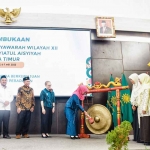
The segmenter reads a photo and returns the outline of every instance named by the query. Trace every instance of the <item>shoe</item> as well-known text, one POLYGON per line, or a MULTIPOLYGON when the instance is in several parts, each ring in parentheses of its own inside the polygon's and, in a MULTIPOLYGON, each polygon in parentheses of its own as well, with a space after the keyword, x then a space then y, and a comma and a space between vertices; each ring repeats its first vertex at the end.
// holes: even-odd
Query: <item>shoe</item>
POLYGON ((21 136, 24 138, 29 138, 29 135, 27 134, 21 136))
POLYGON ((75 139, 80 139, 80 137, 78 136, 74 136, 75 139))
POLYGON ((21 137, 21 135, 16 135, 16 139, 20 139, 21 137))
POLYGON ((137 141, 137 143, 145 143, 142 141, 137 141))
POLYGON ((71 139, 75 139, 75 137, 74 136, 70 136, 71 139))
POLYGON ((8 135, 3 135, 3 138, 10 139, 12 138, 8 135))
POLYGON ((43 134, 42 133, 42 138, 47 138, 47 135, 43 134))
POLYGON ((143 144, 145 145, 150 145, 149 141, 148 143, 147 141, 146 143, 143 144))
POLYGON ((50 136, 47 132, 46 135, 45 133, 46 137, 50 137, 50 136))

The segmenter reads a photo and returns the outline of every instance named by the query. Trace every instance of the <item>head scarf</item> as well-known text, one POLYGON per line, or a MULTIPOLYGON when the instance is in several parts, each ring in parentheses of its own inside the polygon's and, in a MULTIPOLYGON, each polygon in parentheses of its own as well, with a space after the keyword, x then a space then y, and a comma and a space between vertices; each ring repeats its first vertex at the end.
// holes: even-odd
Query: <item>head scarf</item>
POLYGON ((138 76, 138 77, 142 85, 142 90, 140 91, 143 91, 145 89, 149 89, 150 87, 150 76, 148 74, 144 73, 143 73, 138 76))
POLYGON ((141 85, 138 79, 138 74, 134 73, 130 75, 129 78, 130 80, 131 78, 134 82, 133 86, 132 87, 131 100, 131 104, 135 104, 134 103, 137 97, 141 87, 141 85))
POLYGON ((145 89, 150 89, 150 76, 148 74, 144 73, 143 73, 138 76, 138 77, 142 85, 140 91, 139 90, 139 95, 138 104, 140 104, 142 100, 140 94, 141 96, 141 92, 142 94, 145 89))
POLYGON ((80 84, 78 88, 72 93, 75 94, 76 94, 80 100, 84 100, 85 96, 84 94, 83 96, 84 93, 88 91, 88 89, 85 85, 81 84, 80 84))

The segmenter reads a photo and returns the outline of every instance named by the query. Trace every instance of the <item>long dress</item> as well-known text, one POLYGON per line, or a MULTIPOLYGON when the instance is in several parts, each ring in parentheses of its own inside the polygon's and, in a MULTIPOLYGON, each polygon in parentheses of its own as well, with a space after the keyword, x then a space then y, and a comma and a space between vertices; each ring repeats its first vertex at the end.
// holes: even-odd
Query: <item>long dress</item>
POLYGON ((137 143, 141 143, 140 138, 140 129, 139 125, 138 112, 138 108, 136 108, 136 110, 134 112, 133 125, 133 129, 134 139, 132 140, 139 142, 137 143))
POLYGON ((84 110, 82 106, 80 105, 80 101, 78 97, 76 96, 78 95, 73 94, 68 100, 66 103, 65 108, 65 113, 67 121, 67 127, 66 134, 72 136, 77 136, 77 127, 76 120, 78 109, 78 108, 83 112, 84 110))
POLYGON ((142 142, 146 143, 150 143, 150 91, 149 89, 145 89, 143 93, 141 94, 141 98, 142 100, 139 106, 139 110, 138 108, 140 115, 140 138, 142 142), (143 115, 142 110, 146 110, 146 114, 144 114, 143 115))
POLYGON ((139 142, 137 143, 141 143, 140 138, 140 116, 139 118, 140 114, 139 116, 139 110, 137 102, 138 98, 136 96, 133 100, 132 98, 132 102, 131 102, 134 107, 135 105, 136 109, 134 112, 133 117, 133 129, 134 139, 132 140, 139 142))
POLYGON ((135 112, 134 110, 133 119, 133 126, 134 138, 133 140, 138 142, 138 143, 142 142, 140 140, 140 121, 139 117, 138 104, 138 98, 139 92, 141 88, 141 83, 139 81, 138 74, 134 73, 130 75, 129 78, 130 80, 134 81, 133 88, 132 86, 131 101, 130 99, 132 106, 135 106, 136 108, 135 112))

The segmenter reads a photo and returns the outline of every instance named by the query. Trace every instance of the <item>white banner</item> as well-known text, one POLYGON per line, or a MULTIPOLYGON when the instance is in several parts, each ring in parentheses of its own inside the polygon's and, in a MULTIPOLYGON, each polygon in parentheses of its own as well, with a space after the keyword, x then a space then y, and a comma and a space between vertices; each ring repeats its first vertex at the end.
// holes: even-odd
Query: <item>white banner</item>
POLYGON ((21 29, 0 29, 0 75, 7 75, 8 81, 8 86, 13 89, 13 94, 16 95, 19 87, 23 85, 22 80, 24 76, 29 76, 31 80, 31 86, 34 90, 35 95, 39 97, 41 90, 45 88, 44 81, 51 81, 54 91, 56 96, 70 96, 77 87, 80 82, 86 83, 88 78, 87 75, 87 67, 86 69, 87 62, 90 58, 90 31, 61 30, 55 30, 21 29))

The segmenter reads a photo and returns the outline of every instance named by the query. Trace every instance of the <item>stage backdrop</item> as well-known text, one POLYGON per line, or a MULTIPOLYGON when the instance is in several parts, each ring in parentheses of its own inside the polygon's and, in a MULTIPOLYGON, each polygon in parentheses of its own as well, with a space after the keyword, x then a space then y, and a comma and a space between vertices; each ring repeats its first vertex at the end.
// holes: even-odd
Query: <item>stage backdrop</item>
POLYGON ((0 65, 1 75, 7 75, 8 81, 8 86, 13 89, 13 94, 16 95, 19 87, 23 85, 22 80, 23 76, 29 76, 31 80, 31 87, 33 87, 35 95, 39 97, 41 90, 45 87, 44 85, 45 81, 49 80, 52 84, 52 88, 54 89, 56 96, 70 96, 77 87, 80 82, 90 84, 91 73, 90 44, 90 31, 72 30, 53 30, 31 29, 0 29, 0 65))

